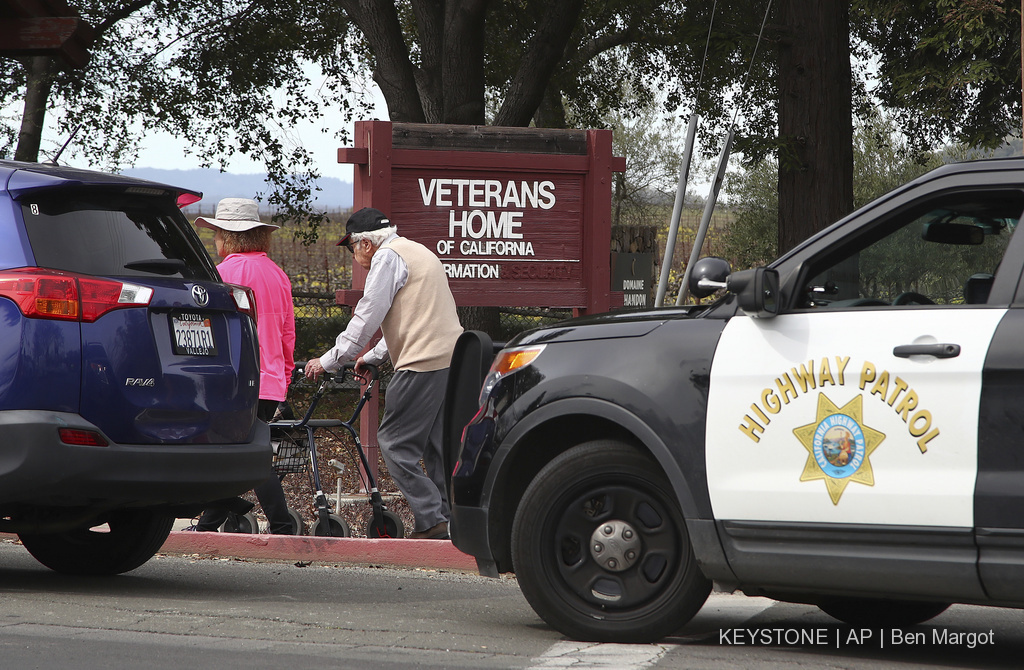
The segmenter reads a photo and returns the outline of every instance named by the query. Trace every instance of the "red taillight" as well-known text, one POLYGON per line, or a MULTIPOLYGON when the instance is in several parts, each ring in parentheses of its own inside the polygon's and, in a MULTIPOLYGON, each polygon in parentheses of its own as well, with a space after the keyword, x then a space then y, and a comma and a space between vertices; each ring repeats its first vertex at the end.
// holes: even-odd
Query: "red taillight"
POLYGON ((247 314, 256 322, 257 318, 257 308, 255 295, 251 288, 237 285, 229 284, 232 290, 233 297, 238 311, 247 314))
POLYGON ((79 318, 79 309, 77 283, 73 277, 39 277, 33 282, 22 279, 19 283, 19 288, 28 288, 22 311, 28 316, 39 316, 45 318, 76 320, 79 318))
POLYGON ((61 428, 59 431, 59 437, 64 444, 83 446, 93 446, 104 447, 109 445, 108 441, 101 435, 94 431, 66 428, 61 428))
POLYGON ((179 209, 183 208, 200 201, 202 196, 189 193, 180 193, 176 199, 176 204, 179 209))
POLYGON ((128 307, 148 305, 153 293, 152 288, 42 268, 21 268, 13 270, 0 271, 0 295, 14 301, 26 317, 92 322, 111 310, 128 307))

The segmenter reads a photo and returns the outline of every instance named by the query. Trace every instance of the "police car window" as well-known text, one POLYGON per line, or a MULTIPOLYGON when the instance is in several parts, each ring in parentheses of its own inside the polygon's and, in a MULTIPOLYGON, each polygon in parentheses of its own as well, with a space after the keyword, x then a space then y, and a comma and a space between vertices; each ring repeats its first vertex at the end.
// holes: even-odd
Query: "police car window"
POLYGON ((944 197, 912 208, 895 216, 861 236, 848 246, 832 250, 812 264, 810 280, 803 284, 804 307, 816 308, 879 307, 883 306, 984 304, 1000 261, 1024 209, 1024 194, 1009 192, 981 194, 975 192, 944 197))

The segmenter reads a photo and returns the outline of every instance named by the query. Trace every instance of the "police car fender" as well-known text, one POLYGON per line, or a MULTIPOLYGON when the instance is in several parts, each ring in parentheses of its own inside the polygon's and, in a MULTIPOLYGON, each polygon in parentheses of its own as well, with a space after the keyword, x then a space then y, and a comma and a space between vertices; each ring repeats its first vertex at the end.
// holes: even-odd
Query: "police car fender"
POLYGON ((706 442, 707 480, 715 519, 723 520, 822 522, 957 527, 973 527, 981 372, 992 336, 1006 309, 979 308, 970 310, 928 309, 796 313, 765 320, 737 317, 729 320, 712 363, 706 442), (950 358, 927 356, 896 357, 895 346, 947 342, 960 344, 960 354, 950 358))

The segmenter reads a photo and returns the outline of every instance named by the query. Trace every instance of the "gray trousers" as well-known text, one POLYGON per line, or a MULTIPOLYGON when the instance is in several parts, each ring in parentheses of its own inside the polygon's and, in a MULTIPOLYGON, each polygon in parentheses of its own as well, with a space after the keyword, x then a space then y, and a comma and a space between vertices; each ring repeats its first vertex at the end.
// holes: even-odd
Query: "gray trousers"
POLYGON ((390 475, 405 497, 415 518, 415 531, 423 531, 449 519, 450 515, 445 488, 442 412, 448 373, 446 369, 431 372, 397 371, 387 386, 385 398, 385 414, 378 432, 378 441, 390 475), (421 459, 426 469, 426 475, 420 465, 421 459))

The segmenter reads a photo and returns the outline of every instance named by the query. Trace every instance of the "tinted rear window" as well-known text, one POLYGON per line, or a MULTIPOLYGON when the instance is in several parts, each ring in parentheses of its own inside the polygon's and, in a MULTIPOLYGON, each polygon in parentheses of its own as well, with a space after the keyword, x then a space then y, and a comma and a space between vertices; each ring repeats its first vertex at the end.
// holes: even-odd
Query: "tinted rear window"
POLYGON ((31 194, 21 201, 23 216, 37 265, 99 276, 179 277, 190 280, 214 280, 218 278, 215 267, 188 221, 169 199, 95 190, 76 192, 61 191, 31 194))

